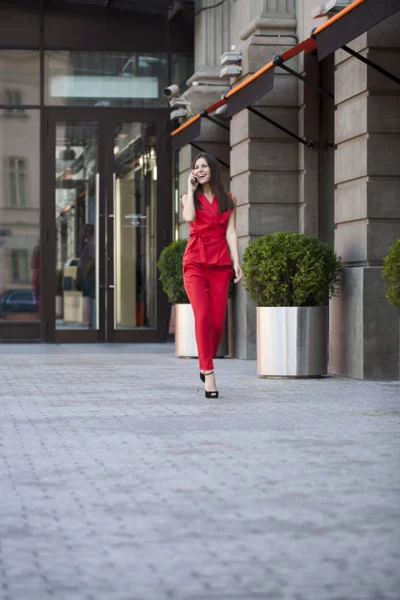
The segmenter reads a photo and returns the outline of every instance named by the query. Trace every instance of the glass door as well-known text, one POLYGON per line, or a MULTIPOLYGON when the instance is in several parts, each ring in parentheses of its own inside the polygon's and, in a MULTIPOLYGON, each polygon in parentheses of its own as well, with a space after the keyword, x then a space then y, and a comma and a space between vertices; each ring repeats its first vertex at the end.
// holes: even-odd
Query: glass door
POLYGON ((107 307, 108 339, 128 339, 131 331, 155 330, 157 325, 157 274, 156 270, 157 252, 157 184, 158 179, 157 158, 157 137, 156 124, 151 122, 117 121, 109 123, 113 151, 111 160, 112 170, 112 193, 107 195, 108 207, 108 224, 107 239, 113 240, 113 247, 108 247, 108 261, 112 260, 112 268, 109 268, 107 307))
POLYGON ((100 123, 95 121, 57 120, 55 124, 55 140, 54 203, 56 292, 55 293, 55 328, 57 332, 91 332, 87 340, 96 340, 105 329, 101 326, 103 319, 100 290, 104 287, 99 271, 105 272, 100 255, 104 250, 104 229, 100 222, 100 216, 103 212, 104 196, 101 190, 102 179, 100 153, 100 123))
POLYGON ((165 337, 168 307, 159 285, 156 266, 157 256, 171 234, 172 210, 168 210, 168 193, 164 195, 165 204, 160 211, 157 202, 160 186, 169 191, 167 156, 163 146, 164 120, 150 119, 151 111, 143 115, 128 109, 121 111, 76 110, 70 111, 51 110, 48 115, 46 142, 46 161, 45 188, 47 197, 49 232, 44 242, 48 276, 47 285, 49 338, 56 341, 89 342, 103 341, 134 342, 157 341, 165 337), (164 181, 160 183, 160 171, 164 181))

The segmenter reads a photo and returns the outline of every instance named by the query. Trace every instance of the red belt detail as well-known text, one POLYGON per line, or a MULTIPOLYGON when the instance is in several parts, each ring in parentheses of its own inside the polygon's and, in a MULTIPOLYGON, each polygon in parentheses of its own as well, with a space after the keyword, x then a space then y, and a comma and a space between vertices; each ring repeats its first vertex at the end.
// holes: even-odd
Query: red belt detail
MULTIPOLYGON (((204 234, 198 232, 190 233, 190 237, 195 237, 198 241, 198 245, 200 262, 204 264, 208 262, 206 258, 205 251, 204 242, 209 242, 212 240, 224 240, 226 237, 224 233, 213 235, 208 233, 204 234)), ((218 256, 216 256, 214 260, 211 264, 218 263, 218 256)), ((219 256, 219 251, 218 254, 219 256)))

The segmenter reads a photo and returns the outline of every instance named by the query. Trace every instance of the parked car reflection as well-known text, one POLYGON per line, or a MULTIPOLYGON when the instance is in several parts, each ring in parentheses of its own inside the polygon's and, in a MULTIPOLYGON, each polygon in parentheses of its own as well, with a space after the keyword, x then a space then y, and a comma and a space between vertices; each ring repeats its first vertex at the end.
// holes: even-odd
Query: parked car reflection
POLYGON ((36 300, 34 292, 32 289, 23 289, 15 290, 11 289, 3 293, 0 297, 0 319, 15 319, 19 320, 23 315, 36 315, 36 300))

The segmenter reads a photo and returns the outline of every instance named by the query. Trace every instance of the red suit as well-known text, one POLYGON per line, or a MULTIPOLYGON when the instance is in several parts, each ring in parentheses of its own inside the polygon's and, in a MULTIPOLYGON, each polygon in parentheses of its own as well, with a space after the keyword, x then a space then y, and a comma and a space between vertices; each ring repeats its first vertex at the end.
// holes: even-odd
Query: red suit
POLYGON ((200 194, 198 199, 203 209, 196 209, 196 218, 190 225, 190 236, 183 259, 183 271, 184 283, 187 294, 194 311, 196 336, 200 366, 200 370, 213 370, 213 359, 216 355, 223 336, 229 284, 233 275, 232 263, 226 238, 226 233, 231 209, 222 213, 218 213, 218 203, 215 196, 211 204, 204 195, 200 194))

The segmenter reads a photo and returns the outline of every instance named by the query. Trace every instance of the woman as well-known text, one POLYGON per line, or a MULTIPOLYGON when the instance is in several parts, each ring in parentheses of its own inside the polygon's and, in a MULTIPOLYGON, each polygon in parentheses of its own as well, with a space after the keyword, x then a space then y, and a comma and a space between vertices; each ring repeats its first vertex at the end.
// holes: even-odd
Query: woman
POLYGON ((188 182, 188 192, 184 194, 182 199, 184 220, 190 224, 190 238, 185 251, 183 262, 183 273, 185 288, 194 311, 196 338, 198 348, 200 368, 200 377, 205 384, 205 397, 210 398, 218 398, 212 358, 216 356, 223 334, 229 284, 233 276, 232 267, 235 273, 235 284, 241 279, 242 275, 239 258, 236 224, 236 198, 225 190, 221 179, 219 166, 215 158, 207 153, 201 153, 195 158, 188 182))

